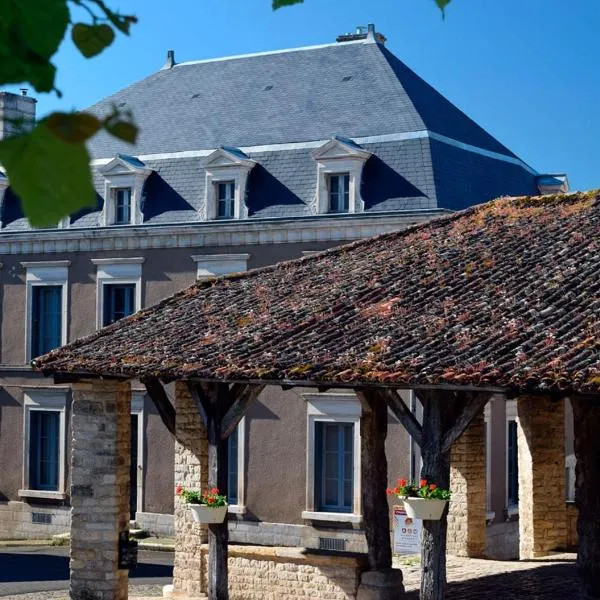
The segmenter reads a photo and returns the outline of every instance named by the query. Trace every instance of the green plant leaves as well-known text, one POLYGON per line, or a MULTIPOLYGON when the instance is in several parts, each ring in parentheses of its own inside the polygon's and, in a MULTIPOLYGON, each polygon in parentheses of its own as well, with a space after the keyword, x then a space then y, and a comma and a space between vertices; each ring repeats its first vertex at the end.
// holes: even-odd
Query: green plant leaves
POLYGON ((450 4, 451 0, 435 0, 436 3, 442 12, 443 15, 445 10, 445 9, 448 4, 450 4))
POLYGON ((48 116, 45 123, 52 133, 64 141, 72 143, 78 143, 86 141, 101 129, 103 124, 98 118, 91 114, 83 112, 79 113, 71 113, 55 112, 48 116))
POLYGON ((72 40, 84 57, 90 58, 99 54, 106 48, 111 45, 115 38, 115 34, 112 28, 106 24, 99 24, 89 25, 81 23, 76 23, 72 29, 72 40))
POLYGON ((9 138, 0 142, 0 161, 5 169, 12 189, 18 194, 22 201, 24 211, 33 227, 53 226, 57 224, 60 218, 76 211, 83 206, 95 206, 96 193, 93 187, 89 165, 89 155, 83 142, 76 143, 68 142, 56 135, 47 120, 43 120, 28 134, 9 138))
POLYGON ((272 6, 273 10, 276 10, 283 7, 288 6, 295 5, 293 4, 303 3, 303 0, 272 0, 272 6))

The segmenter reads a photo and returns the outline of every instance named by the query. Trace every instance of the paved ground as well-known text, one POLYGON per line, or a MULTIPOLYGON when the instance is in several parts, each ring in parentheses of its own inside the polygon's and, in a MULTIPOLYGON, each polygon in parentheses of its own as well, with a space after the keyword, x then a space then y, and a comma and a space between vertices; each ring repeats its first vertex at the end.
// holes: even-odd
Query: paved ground
MULTIPOLYGON (((449 581, 447 600, 481 600, 494 597, 500 600, 563 600, 577 597, 578 582, 574 554, 562 554, 535 561, 492 561, 469 559, 448 558, 447 572, 449 581)), ((67 548, 51 548, 0 549, 0 597, 4 600, 67 600, 66 591, 68 574, 67 548), (31 581, 33 575, 37 581, 31 581)), ((162 596, 162 585, 171 582, 172 554, 167 552, 142 552, 140 556, 141 564, 133 574, 130 587, 130 597, 140 600, 162 596)), ((420 568, 415 558, 400 561, 394 566, 400 566, 404 573, 407 600, 418 600, 418 591, 420 579, 420 568)))
MULTIPOLYGON (((69 547, 37 546, 20 547, 0 548, 0 596, 4 600, 15 596, 20 600, 42 600, 65 597, 64 590, 68 589, 69 568, 68 561, 69 547), (43 595, 42 592, 57 592, 43 595)), ((172 581, 172 568, 173 554, 168 552, 143 551, 139 551, 139 563, 137 568, 131 572, 132 591, 139 595, 161 595, 162 586, 172 581)))

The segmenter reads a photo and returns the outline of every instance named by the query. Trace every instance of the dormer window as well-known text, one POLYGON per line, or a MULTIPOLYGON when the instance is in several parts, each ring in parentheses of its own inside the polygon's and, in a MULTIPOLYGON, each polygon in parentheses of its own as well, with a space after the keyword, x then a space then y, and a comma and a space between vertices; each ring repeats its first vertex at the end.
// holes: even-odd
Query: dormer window
POLYGON ((364 203, 360 194, 363 166, 372 154, 348 138, 335 137, 312 153, 317 165, 317 191, 311 208, 315 214, 336 213, 356 213, 364 211, 364 203))
POLYGON ((102 225, 137 225, 143 223, 142 200, 142 192, 145 181, 153 171, 136 158, 119 154, 107 164, 99 168, 99 172, 105 177, 104 205, 102 215, 102 225))
POLYGON ((201 207, 199 217, 204 220, 225 219, 242 219, 248 217, 248 210, 246 204, 246 187, 249 174, 256 163, 240 150, 236 148, 222 147, 211 153, 205 160, 205 192, 204 205, 201 207))
POLYGON ((234 218, 235 210, 235 181, 230 181, 226 182, 217 182, 217 219, 230 219, 234 218))
POLYGON ((350 177, 349 173, 329 175, 329 213, 349 213, 350 182, 350 177))
POLYGON ((117 188, 113 190, 115 198, 115 218, 114 222, 116 225, 131 224, 131 188, 127 187, 128 188, 117 188))

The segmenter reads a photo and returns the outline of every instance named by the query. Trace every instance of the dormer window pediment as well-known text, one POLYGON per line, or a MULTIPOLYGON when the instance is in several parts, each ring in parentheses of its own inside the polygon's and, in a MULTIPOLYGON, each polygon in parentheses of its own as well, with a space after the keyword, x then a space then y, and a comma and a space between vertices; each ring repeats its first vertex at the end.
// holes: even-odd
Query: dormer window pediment
POLYGON ((248 210, 245 201, 248 175, 256 163, 240 150, 236 148, 226 147, 221 147, 207 156, 204 162, 205 174, 205 193, 204 204, 199 215, 202 220, 227 219, 242 219, 248 217, 248 210))
POLYGON ((119 154, 107 164, 99 168, 99 172, 103 175, 105 182, 104 204, 102 216, 102 224, 106 226, 113 225, 141 224, 143 222, 142 203, 142 192, 145 181, 153 171, 137 158, 119 154))
POLYGON ((338 213, 353 213, 364 212, 364 203, 361 196, 361 187, 362 173, 364 165, 372 153, 362 148, 350 139, 336 136, 314 151, 313 157, 317 163, 317 191, 312 208, 315 214, 338 213))

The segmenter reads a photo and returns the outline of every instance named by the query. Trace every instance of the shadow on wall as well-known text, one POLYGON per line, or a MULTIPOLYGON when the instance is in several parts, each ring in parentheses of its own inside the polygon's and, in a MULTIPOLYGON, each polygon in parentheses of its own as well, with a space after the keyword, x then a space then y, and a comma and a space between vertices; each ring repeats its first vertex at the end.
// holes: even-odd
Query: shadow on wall
POLYGON ((152 172, 144 185, 142 210, 144 215, 144 220, 147 221, 166 211, 196 211, 196 209, 191 205, 173 188, 156 172, 152 172))
POLYGON ((425 198, 425 194, 396 171, 376 156, 372 156, 365 165, 363 173, 362 196, 365 203, 365 210, 379 210, 410 209, 411 205, 403 205, 402 199, 425 198), (389 203, 390 200, 397 200, 393 204, 389 203), (380 206, 385 202, 386 206, 380 206))
POLYGON ((247 204, 250 215, 259 212, 268 206, 275 204, 279 206, 296 206, 300 208, 304 207, 304 203, 299 197, 261 165, 257 164, 250 173, 248 180, 247 204))

